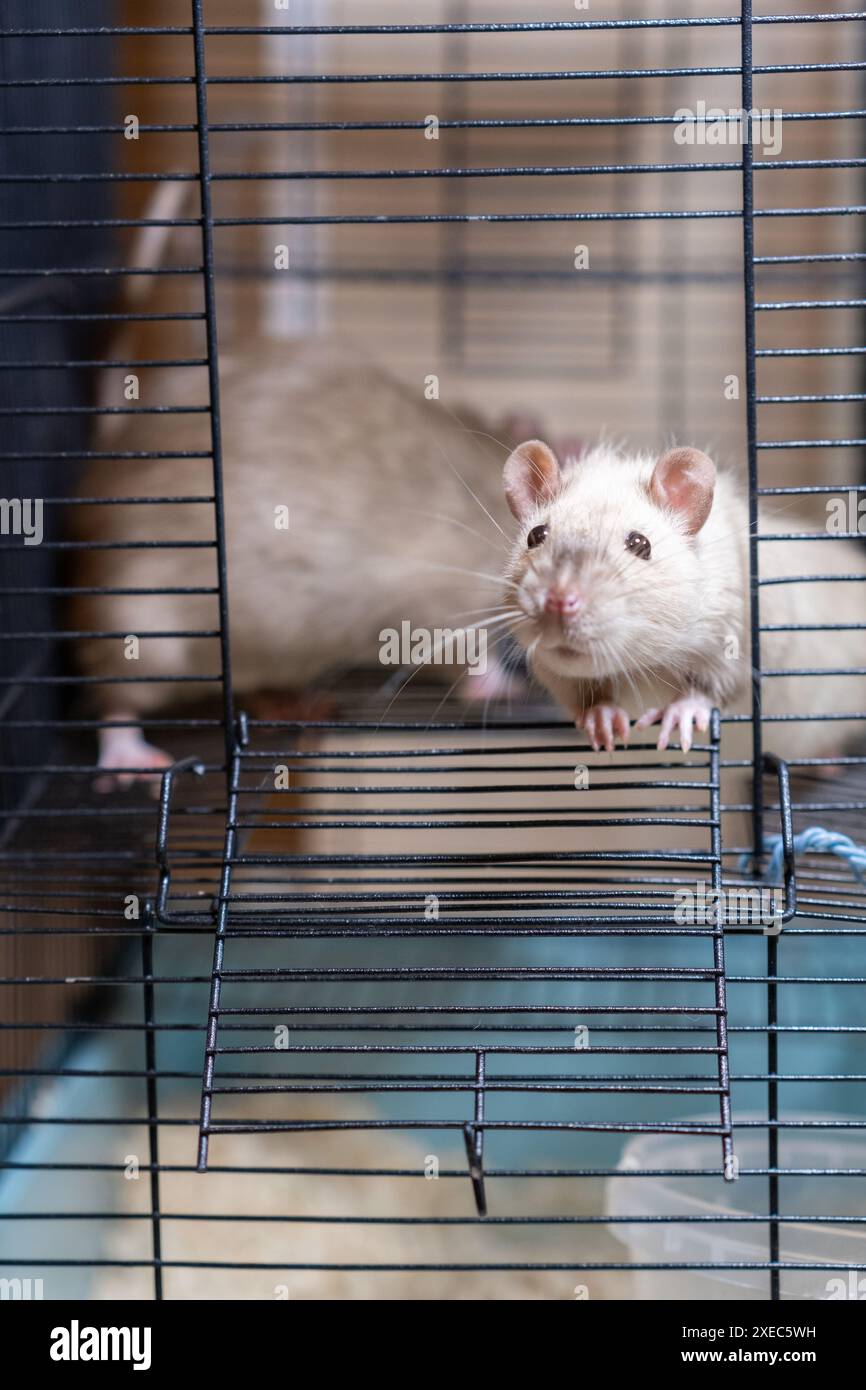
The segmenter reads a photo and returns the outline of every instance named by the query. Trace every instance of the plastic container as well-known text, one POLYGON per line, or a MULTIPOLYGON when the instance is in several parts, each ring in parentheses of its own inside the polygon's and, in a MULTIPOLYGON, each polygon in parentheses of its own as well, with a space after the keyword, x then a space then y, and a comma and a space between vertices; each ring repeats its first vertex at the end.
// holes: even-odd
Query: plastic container
MULTIPOLYGON (((629 1257, 635 1264, 757 1262, 769 1259, 767 1222, 720 1225, 715 1222, 623 1223, 621 1218, 679 1216, 695 1218, 767 1215, 769 1178, 743 1176, 729 1184, 720 1176, 716 1177, 615 1177, 606 1183, 605 1211, 617 1219, 610 1229, 629 1249, 629 1257)), ((805 1130, 780 1129, 780 1167, 812 1169, 860 1169, 861 1176, 809 1174, 779 1178, 779 1210, 793 1215, 866 1217, 866 1132, 831 1129, 805 1130)), ((785 1262, 822 1262, 839 1269, 781 1271, 780 1296, 789 1299, 866 1299, 866 1273, 853 1267, 866 1264, 866 1226, 798 1223, 794 1220, 780 1225, 780 1261, 785 1262)), ((642 1299, 768 1299, 771 1275, 764 1269, 697 1270, 637 1270, 634 1275, 635 1297, 642 1299)), ((710 1168, 720 1163, 720 1140, 707 1136, 643 1135, 628 1144, 618 1166, 623 1174, 638 1169, 710 1168)), ((738 1129, 735 1136, 735 1150, 741 1170, 767 1166, 767 1130, 738 1129)), ((832 1123, 832 1116, 785 1115, 786 1121, 832 1123)))

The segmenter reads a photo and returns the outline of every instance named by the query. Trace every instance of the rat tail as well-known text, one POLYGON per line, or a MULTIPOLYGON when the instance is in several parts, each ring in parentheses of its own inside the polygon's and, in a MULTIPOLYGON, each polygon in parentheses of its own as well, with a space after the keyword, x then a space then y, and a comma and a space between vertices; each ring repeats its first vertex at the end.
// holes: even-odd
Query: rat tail
MULTIPOLYGON (((147 271, 160 268, 165 262, 169 246, 176 230, 174 224, 183 214, 190 196, 191 184, 186 180, 177 180, 170 176, 157 184, 154 192, 145 207, 142 220, 146 224, 137 228, 130 250, 129 265, 147 271)), ((126 277, 123 298, 124 306, 131 308, 144 302, 150 295, 152 277, 131 275, 126 277)))
MULTIPOLYGON (((127 265, 145 273, 124 275, 117 310, 123 314, 133 314, 154 300, 161 278, 150 273, 164 266, 178 229, 176 223, 183 215, 191 196, 192 183, 185 180, 170 178, 159 182, 144 207, 142 217, 143 225, 137 228, 125 258, 127 265)), ((105 345, 104 354, 106 361, 124 361, 148 354, 135 349, 141 345, 149 325, 134 321, 121 321, 105 345)), ((114 373, 103 369, 96 383, 96 406, 106 412, 117 401, 117 386, 114 373)), ((123 418, 107 413, 98 416, 97 433, 101 447, 105 447, 123 427, 123 418)))

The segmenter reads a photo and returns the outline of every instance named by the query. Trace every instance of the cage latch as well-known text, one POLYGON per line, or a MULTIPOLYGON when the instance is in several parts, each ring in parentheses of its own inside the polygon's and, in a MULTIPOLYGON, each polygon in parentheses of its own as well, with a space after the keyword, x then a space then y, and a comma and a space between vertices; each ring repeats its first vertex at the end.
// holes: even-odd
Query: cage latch
MULTIPOLYGON (((765 753, 763 759, 763 767, 766 772, 775 773, 778 781, 781 830, 781 845, 784 883, 784 909, 780 916, 780 924, 784 925, 795 916, 797 908, 796 869, 793 828, 793 815, 790 788, 789 768, 786 761, 773 754, 765 753)), ((758 862, 760 851, 756 846, 755 853, 756 863, 758 862)))
POLYGON ((480 1051, 476 1055, 474 1122, 466 1122, 463 1130, 471 1182, 478 1216, 487 1216, 487 1206, 483 1157, 484 1135, 483 1125, 484 1115, 485 1053, 480 1051))
POLYGON ((188 772, 198 777, 203 776, 206 770, 203 762, 195 756, 190 756, 175 763, 166 769, 162 776, 160 791, 155 851, 159 874, 159 885, 156 902, 156 911, 158 919, 163 922, 171 920, 167 907, 171 882, 168 842, 173 784, 177 775, 188 772))

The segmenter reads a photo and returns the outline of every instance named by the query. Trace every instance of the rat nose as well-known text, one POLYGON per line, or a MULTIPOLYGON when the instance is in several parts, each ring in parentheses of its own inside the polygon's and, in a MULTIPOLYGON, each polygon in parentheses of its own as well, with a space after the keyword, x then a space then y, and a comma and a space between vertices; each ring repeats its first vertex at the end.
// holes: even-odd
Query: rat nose
POLYGON ((568 587, 563 589, 554 587, 549 589, 545 601, 545 611, 552 614, 558 614, 563 617, 570 617, 577 613, 583 603, 582 596, 576 588, 568 587))

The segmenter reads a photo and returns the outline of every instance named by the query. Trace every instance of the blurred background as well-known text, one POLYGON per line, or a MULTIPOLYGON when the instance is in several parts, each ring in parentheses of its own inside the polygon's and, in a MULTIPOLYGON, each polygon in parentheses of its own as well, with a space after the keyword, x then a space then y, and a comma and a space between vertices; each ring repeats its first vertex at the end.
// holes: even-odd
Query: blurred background
MULTIPOLYGON (((653 447, 670 436, 709 446, 726 462, 743 460, 743 407, 725 396, 725 378, 744 372, 740 147, 675 143, 675 113, 686 108, 740 109, 739 25, 725 25, 556 32, 213 36, 208 42, 213 165, 219 176, 259 171, 262 180, 216 183, 215 215, 307 219, 315 224, 290 225, 291 275, 273 269, 274 227, 225 227, 218 235, 220 332, 229 349, 246 332, 368 341, 370 324, 377 325, 376 355, 412 383, 436 371, 444 393, 496 414, 521 402, 555 433, 593 438, 604 428, 653 447), (236 80, 242 72, 273 79, 255 87, 236 80), (597 71, 598 79, 568 80, 569 71, 597 71), (482 218, 520 213, 528 220, 491 222, 482 218), (451 214, 476 217, 468 223, 430 220, 451 214), (420 81, 382 80, 402 74, 422 74, 420 81), (585 221, 544 220, 578 212, 585 221), (429 117, 438 121, 438 139, 429 139, 429 117), (412 220, 361 224, 364 217, 412 220)), ((756 151, 759 256, 858 251, 857 217, 772 217, 781 208, 857 206, 862 195, 862 123, 840 116, 863 105, 857 25, 773 25, 754 28, 754 63, 778 69, 807 64, 818 71, 756 73, 755 107, 785 113, 783 150, 775 156, 756 151)), ((761 318, 761 347, 856 346, 861 315, 785 310, 761 318)), ((784 302, 848 298, 858 265, 817 262, 763 268, 762 298, 784 302)), ((857 389, 861 364, 851 359, 787 359, 766 364, 766 393, 857 389)), ((422 2, 411 23, 463 25, 570 19, 516 3, 422 2)), ((767 414, 767 438, 857 435, 858 403, 767 414)), ((345 26, 403 22, 391 6, 297 0, 291 24, 345 26)), ((127 167, 183 169, 195 162, 194 136, 154 134, 123 149, 127 167)), ((187 40, 136 36, 121 50, 123 70, 171 74, 187 40)), ((195 95, 188 87, 156 87, 135 92, 143 121, 192 121, 195 95)), ((642 12, 644 18, 737 17, 736 6, 683 5, 642 12)), ((791 451, 767 461, 768 481, 817 466, 791 451)), ((232 6, 209 5, 208 24, 238 23, 232 6)), ((128 187, 129 208, 142 210, 150 189, 128 187)), ((273 25, 273 7, 265 0, 248 22, 273 25)), ((153 22, 177 20, 176 5, 154 6, 153 22)), ((847 481, 849 460, 820 459, 847 481)), ((185 286, 173 279, 164 292, 176 298, 185 286)))

